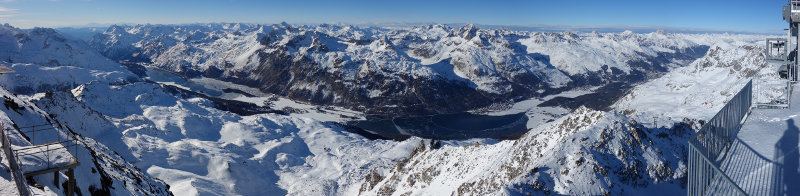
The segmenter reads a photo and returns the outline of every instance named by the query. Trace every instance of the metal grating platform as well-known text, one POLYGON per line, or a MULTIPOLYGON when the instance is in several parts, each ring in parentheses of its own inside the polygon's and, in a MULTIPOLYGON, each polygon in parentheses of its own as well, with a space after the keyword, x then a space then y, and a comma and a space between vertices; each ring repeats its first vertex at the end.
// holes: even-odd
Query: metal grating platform
POLYGON ((20 195, 32 195, 28 185, 25 180, 26 178, 49 173, 54 173, 57 178, 58 172, 64 170, 68 170, 65 174, 68 176, 66 190, 66 194, 71 196, 74 192, 75 181, 74 174, 74 169, 81 164, 76 156, 79 144, 74 135, 68 132, 61 132, 55 125, 49 124, 45 124, 13 129, 3 129, 0 133, 0 139, 3 145, 2 148, 8 159, 9 165, 20 195), (30 142, 31 145, 15 145, 10 142, 9 136, 13 134, 20 136, 30 142))

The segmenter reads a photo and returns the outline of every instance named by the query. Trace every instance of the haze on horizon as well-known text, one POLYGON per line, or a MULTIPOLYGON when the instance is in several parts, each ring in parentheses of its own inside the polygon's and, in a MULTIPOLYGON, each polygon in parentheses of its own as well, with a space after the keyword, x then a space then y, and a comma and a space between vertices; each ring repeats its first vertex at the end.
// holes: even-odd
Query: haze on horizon
POLYGON ((349 1, 329 1, 319 0, 303 1, 201 0, 193 1, 183 0, 167 1, 145 0, 138 1, 82 0, 0 0, 0 23, 7 23, 21 28, 79 26, 90 24, 108 24, 131 23, 172 24, 220 22, 239 22, 269 24, 283 21, 294 24, 343 23, 352 24, 405 23, 470 23, 488 25, 537 26, 623 27, 627 26, 725 30, 745 32, 783 32, 785 25, 780 16, 780 6, 786 4, 786 0, 769 0, 753 1, 743 0, 723 1, 719 0, 707 1, 679 0, 664 2, 633 0, 605 1, 545 1, 541 0, 519 1, 488 1, 466 0, 462 1, 412 0, 399 2, 355 0, 349 1))

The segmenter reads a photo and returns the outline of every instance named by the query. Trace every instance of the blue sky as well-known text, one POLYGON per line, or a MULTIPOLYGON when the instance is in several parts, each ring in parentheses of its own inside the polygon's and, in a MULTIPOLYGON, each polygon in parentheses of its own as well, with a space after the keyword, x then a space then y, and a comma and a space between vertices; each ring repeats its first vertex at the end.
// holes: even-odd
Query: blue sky
POLYGON ((266 1, 234 0, 0 0, 0 23, 6 23, 25 28, 36 26, 54 27, 98 23, 157 23, 166 24, 208 22, 228 22, 273 23, 284 21, 295 24, 320 23, 349 23, 353 24, 410 22, 415 23, 470 23, 490 25, 522 25, 607 26, 641 26, 674 27, 763 32, 779 32, 788 25, 781 20, 781 6, 786 4, 786 0, 682 0, 662 1, 640 0, 538 0, 516 1, 494 0, 459 0, 455 1, 425 0, 392 1, 376 0, 288 0, 266 1))

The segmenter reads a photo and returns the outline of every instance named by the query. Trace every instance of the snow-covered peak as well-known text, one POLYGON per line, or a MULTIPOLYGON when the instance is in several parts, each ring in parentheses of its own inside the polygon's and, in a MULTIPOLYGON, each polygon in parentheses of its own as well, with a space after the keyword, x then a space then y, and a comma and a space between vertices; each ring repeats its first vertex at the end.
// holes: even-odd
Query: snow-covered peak
POLYGON ((59 66, 66 65, 108 70, 117 69, 119 65, 96 53, 81 41, 69 40, 52 29, 48 28, 37 28, 24 30, 5 25, 0 28, 0 60, 9 63, 34 63, 52 66, 59 66))
POLYGON ((491 144, 477 143, 437 147, 424 142, 405 159, 399 161, 395 167, 375 170, 364 182, 362 190, 364 194, 419 195, 526 195, 555 194, 578 195, 615 195, 644 193, 648 190, 659 189, 665 194, 678 194, 686 192, 679 187, 686 171, 686 166, 681 149, 692 132, 692 128, 683 124, 675 124, 668 128, 647 128, 621 114, 597 111, 582 107, 561 118, 533 129, 519 139, 491 144))
POLYGON ((480 29, 473 24, 468 24, 464 26, 453 32, 456 36, 458 36, 467 40, 471 40, 474 36, 475 38, 478 31, 480 29))
MULTIPOLYGON (((635 87, 629 94, 621 98, 613 107, 617 111, 631 114, 643 119, 652 119, 652 117, 675 119, 689 118, 696 119, 709 119, 732 97, 751 79, 778 80, 777 66, 771 66, 765 59, 761 42, 730 41, 732 42, 720 42, 711 46, 707 54, 703 57, 693 62, 689 66, 678 68, 661 77, 635 87)), ((761 84, 755 81, 756 88, 761 84)))
POLYGON ((451 108, 436 108, 436 112, 457 112, 488 105, 496 101, 541 96, 546 93, 572 86, 578 87, 600 85, 618 81, 639 81, 685 65, 704 54, 708 46, 716 40, 739 39, 733 36, 713 35, 611 33, 602 34, 562 33, 536 33, 498 29, 483 29, 471 24, 458 27, 443 25, 430 25, 402 28, 365 28, 345 25, 327 24, 315 26, 295 26, 285 23, 269 25, 254 25, 236 30, 218 25, 139 25, 126 28, 129 34, 114 34, 114 28, 91 40, 92 46, 110 58, 120 61, 142 62, 186 77, 212 77, 258 88, 264 91, 318 104, 336 104, 354 109, 381 107, 373 104, 402 102, 399 108, 389 110, 417 110, 401 107, 439 104, 424 103, 430 101, 464 103, 471 97, 480 101, 451 108), (420 99, 416 92, 386 87, 399 85, 430 88, 434 91, 447 92, 443 88, 462 88, 468 95, 450 96, 452 92, 420 99))
POLYGON ((123 83, 137 79, 135 75, 119 64, 98 53, 84 42, 67 38, 52 29, 46 28, 37 28, 24 30, 5 25, 0 27, 0 64, 10 67, 18 73, 1 75, 0 81, 4 81, 1 85, 17 93, 31 93, 49 90, 63 90, 79 84, 91 81, 102 81, 108 83, 123 83))

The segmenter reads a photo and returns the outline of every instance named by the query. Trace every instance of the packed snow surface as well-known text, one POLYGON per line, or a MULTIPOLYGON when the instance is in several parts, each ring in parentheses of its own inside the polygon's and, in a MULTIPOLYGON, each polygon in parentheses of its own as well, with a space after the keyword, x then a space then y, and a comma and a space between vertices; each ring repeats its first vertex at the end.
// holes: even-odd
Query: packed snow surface
POLYGON ((800 191, 795 183, 800 181, 800 142, 800 117, 797 109, 800 99, 797 92, 793 92, 793 96, 791 100, 791 107, 787 109, 753 109, 743 125, 730 149, 728 156, 720 165, 722 170, 747 193, 753 195, 790 195, 800 191))
MULTIPOLYGON (((767 63, 763 55, 763 49, 760 45, 761 39, 750 39, 734 39, 712 45, 707 55, 684 67, 677 68, 661 77, 637 86, 627 95, 618 100, 613 107, 616 111, 633 115, 642 122, 653 122, 653 117, 663 120, 678 121, 684 118, 708 120, 722 108, 728 100, 734 96, 750 79, 754 79, 754 89, 765 84, 761 81, 770 80, 778 80, 777 66, 767 63)), ((753 98, 757 100, 759 96, 774 96, 773 93, 764 93, 757 91, 753 98)))
MULTIPOLYGON (((110 143, 110 147, 126 153, 121 154, 151 175, 168 183, 171 191, 185 195, 223 194, 230 195, 256 195, 264 192, 305 195, 310 194, 350 194, 363 176, 361 168, 388 165, 401 157, 405 157, 418 139, 412 139, 401 142, 368 140, 358 135, 342 131, 339 127, 308 118, 268 114, 241 116, 213 108, 208 100, 197 98, 183 99, 164 92, 158 84, 140 82, 118 86, 93 83, 76 88, 70 94, 76 98, 70 101, 87 104, 87 112, 95 111, 102 114, 107 121, 88 126, 104 126, 106 131, 120 133, 113 137, 95 136, 102 141, 110 143)), ((66 121, 79 124, 79 120, 62 117, 66 121)), ((66 110, 50 109, 52 113, 71 112, 66 110)), ((89 132, 96 129, 87 126, 84 131, 89 132)))

